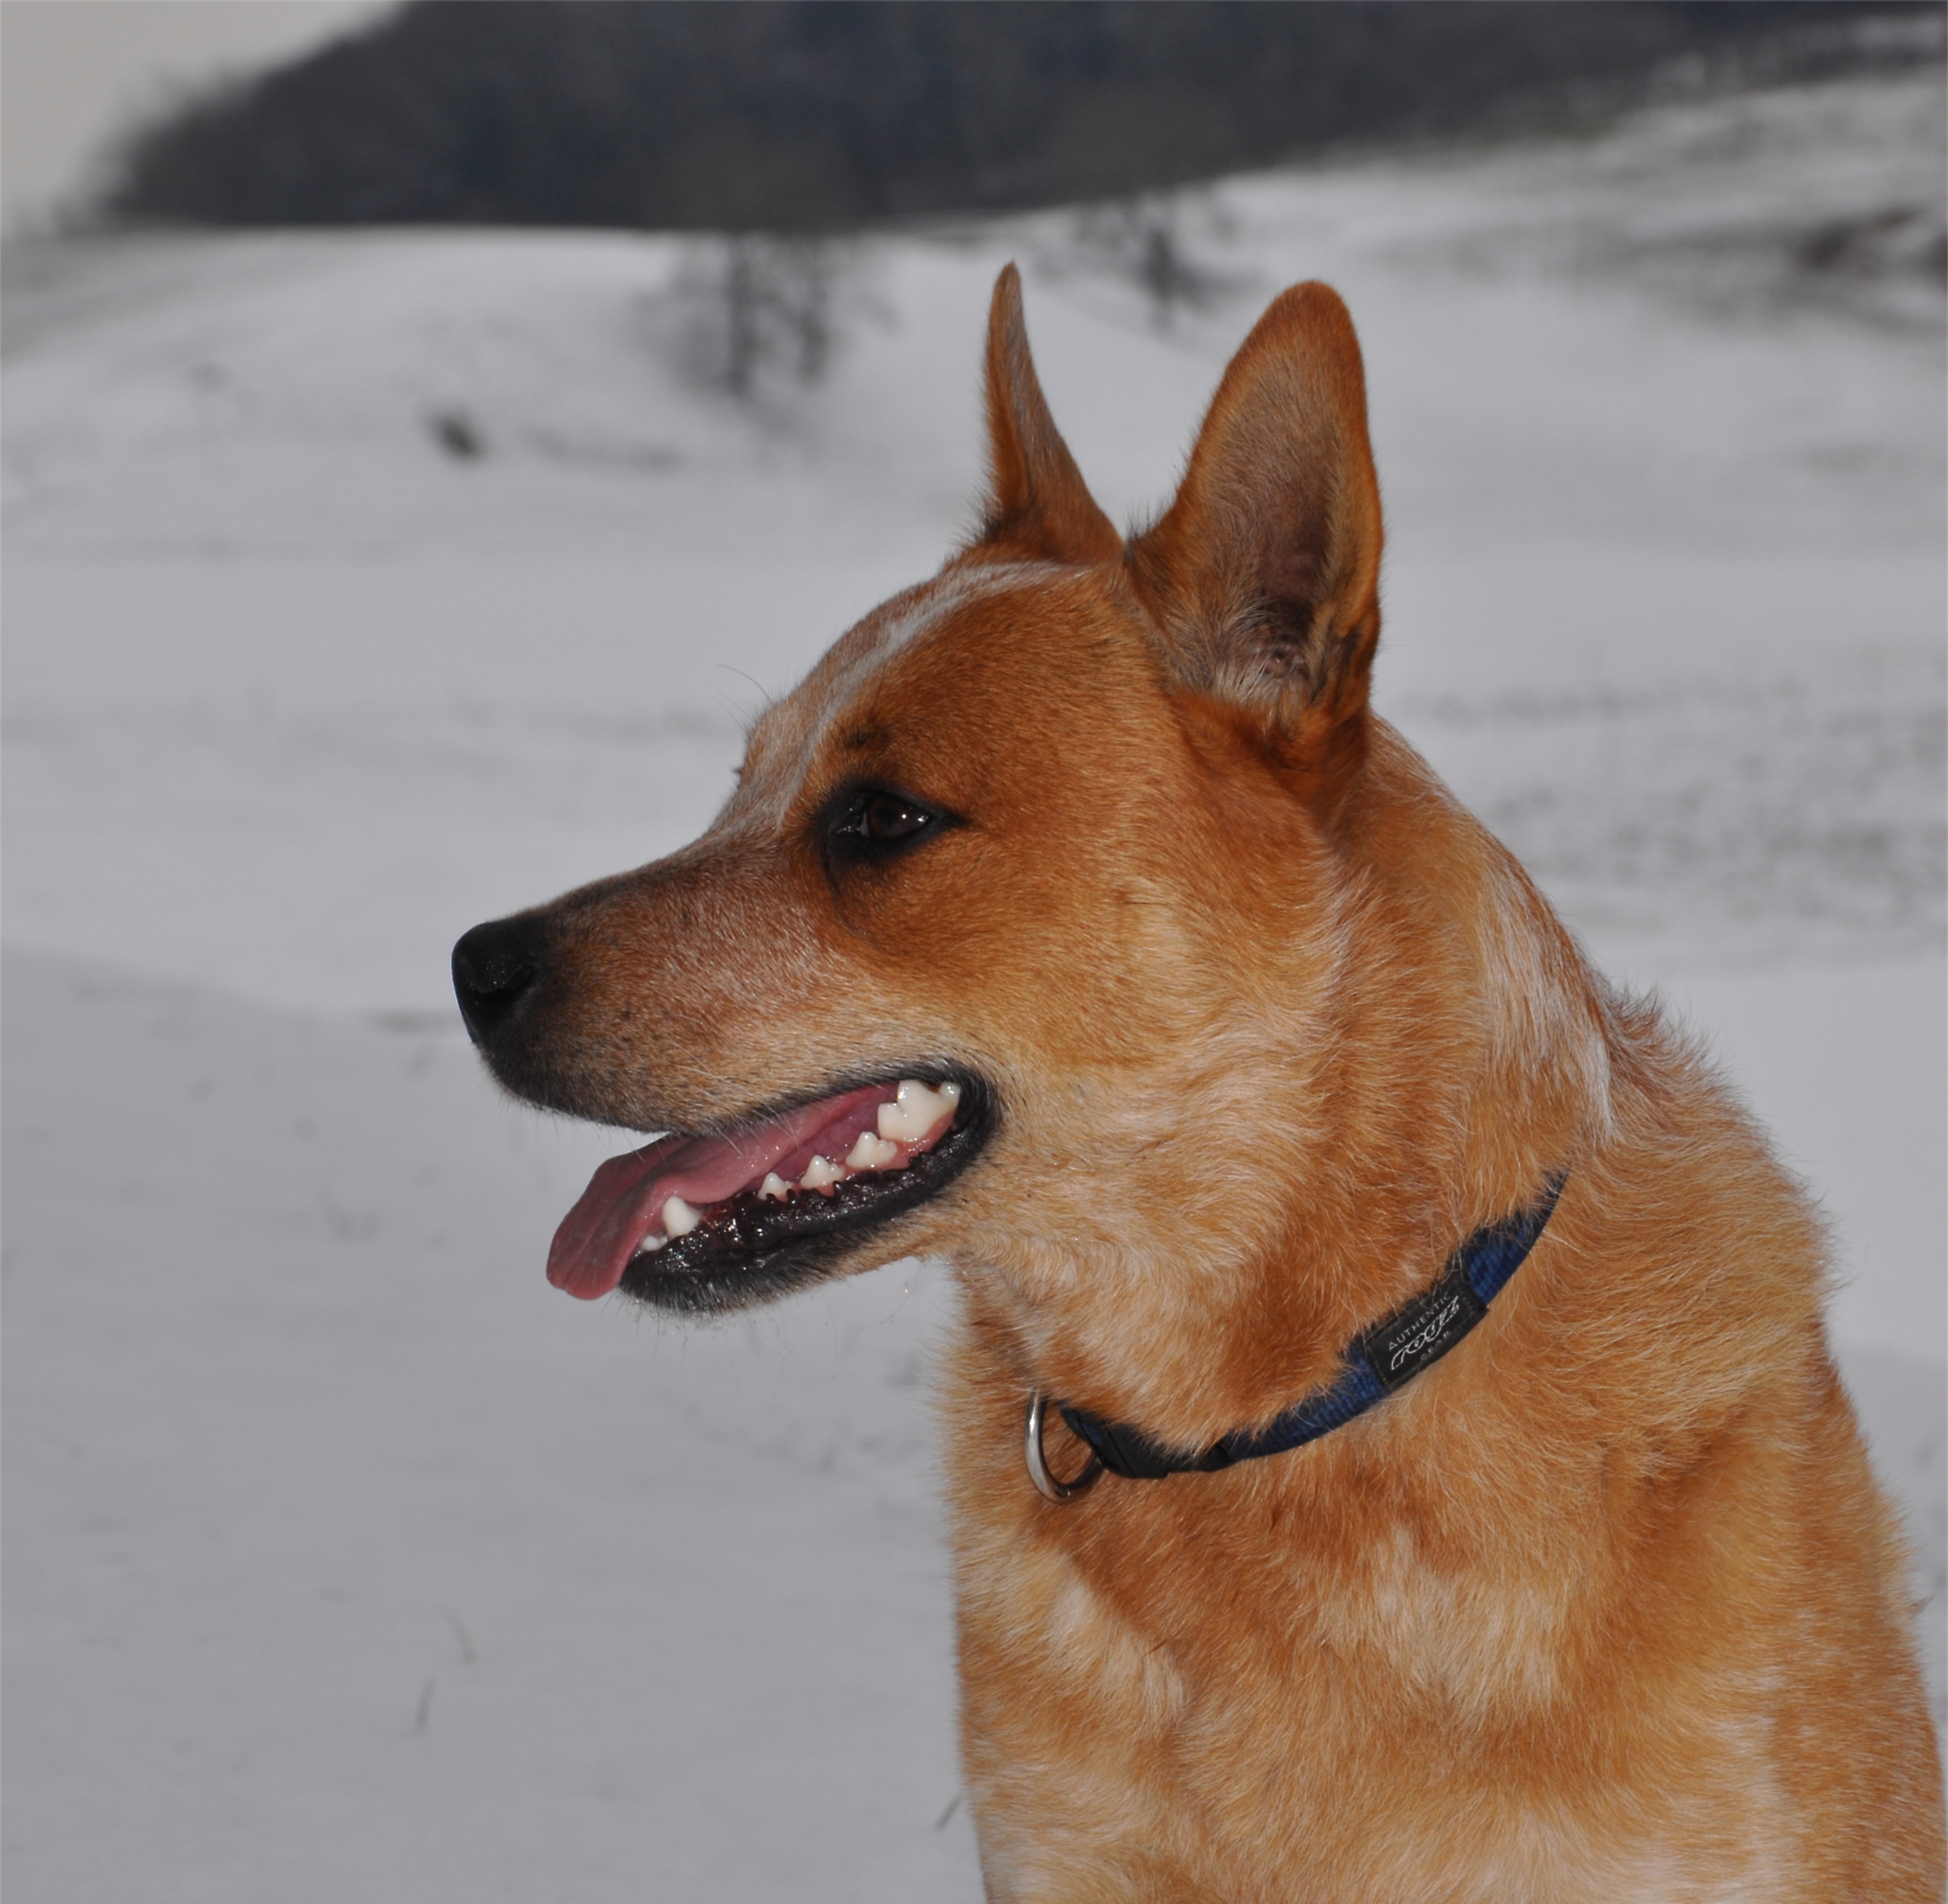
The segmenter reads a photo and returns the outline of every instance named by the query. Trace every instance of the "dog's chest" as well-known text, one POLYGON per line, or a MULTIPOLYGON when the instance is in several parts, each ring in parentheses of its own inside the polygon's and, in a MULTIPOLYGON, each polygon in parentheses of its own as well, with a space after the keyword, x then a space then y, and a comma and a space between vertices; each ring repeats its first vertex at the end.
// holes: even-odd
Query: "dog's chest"
MULTIPOLYGON (((1058 1510, 1010 1498, 982 1527, 959 1530, 964 1748, 991 1890, 996 1897, 1066 1897, 1086 1869, 1095 1896, 1392 1900, 1407 1895, 1464 1900, 1787 1898, 1788 1874, 1770 1868, 1790 1822, 1764 1829, 1764 1774, 1732 1739, 1719 1740, 1719 1763, 1673 1803, 1655 1800, 1562 1757, 1559 1659, 1569 1609, 1559 1593, 1435 1567, 1400 1528, 1383 1529, 1356 1562, 1309 1555, 1295 1538, 1283 1567, 1242 1568, 1225 1542, 1129 1541, 1125 1565, 1105 1567, 1100 1543, 1072 1536, 1088 1504, 1058 1510)), ((1197 1487, 1191 1478, 1115 1487, 1197 1487)))

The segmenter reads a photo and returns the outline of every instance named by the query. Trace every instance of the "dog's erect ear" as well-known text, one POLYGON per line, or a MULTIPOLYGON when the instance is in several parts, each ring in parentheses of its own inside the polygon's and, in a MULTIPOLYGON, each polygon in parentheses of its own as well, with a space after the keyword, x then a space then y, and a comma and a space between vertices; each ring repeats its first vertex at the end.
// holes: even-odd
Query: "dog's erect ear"
POLYGON ((1362 360, 1351 321, 1340 298, 1325 284, 1307 282, 1286 290, 1270 307, 1230 364, 1205 420, 1176 499, 1162 520, 1130 546, 1131 573, 1162 630, 1167 662, 1183 682, 1245 714, 1289 761, 1331 780, 1363 755, 1366 696, 1379 625, 1378 578, 1382 538, 1379 501, 1368 436, 1362 360))
POLYGON ((968 553, 976 558, 1041 560, 1090 564, 1113 559, 1121 550, 1121 538, 1093 499, 1049 411, 1031 359, 1023 318, 1019 272, 1012 262, 1000 273, 992 298, 985 362, 985 392, 988 426, 989 488, 982 525, 968 553))

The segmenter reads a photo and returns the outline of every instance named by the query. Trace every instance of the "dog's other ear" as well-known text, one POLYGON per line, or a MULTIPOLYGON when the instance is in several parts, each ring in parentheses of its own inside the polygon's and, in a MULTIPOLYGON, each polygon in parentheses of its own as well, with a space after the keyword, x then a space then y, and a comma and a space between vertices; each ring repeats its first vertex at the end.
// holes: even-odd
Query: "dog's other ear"
POLYGON ((1380 503, 1368 436, 1362 359, 1350 317, 1336 293, 1316 281, 1289 288, 1273 302, 1229 364, 1200 431, 1177 497, 1166 515, 1130 546, 1131 572, 1163 633, 1166 662, 1183 682, 1241 713, 1286 761, 1326 787, 1344 780, 1364 754, 1366 697, 1379 626, 1380 503))
POLYGON ((1032 363, 1023 318, 1019 273, 1010 262, 997 280, 991 303, 985 362, 985 394, 988 428, 989 485, 982 528, 966 553, 976 560, 1040 560, 1074 563, 1095 563, 1114 559, 1121 550, 1121 538, 1091 496, 1050 415, 1032 363))

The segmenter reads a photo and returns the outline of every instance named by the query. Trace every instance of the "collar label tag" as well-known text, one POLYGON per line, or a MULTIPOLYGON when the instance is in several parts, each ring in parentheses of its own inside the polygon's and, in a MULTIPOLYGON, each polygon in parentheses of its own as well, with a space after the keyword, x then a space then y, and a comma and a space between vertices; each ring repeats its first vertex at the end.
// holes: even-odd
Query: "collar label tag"
POLYGON ((1466 1335, 1487 1312, 1486 1307, 1470 1285, 1463 1270, 1456 1264, 1433 1285, 1356 1339, 1375 1376, 1386 1390, 1391 1391, 1433 1363, 1466 1335))

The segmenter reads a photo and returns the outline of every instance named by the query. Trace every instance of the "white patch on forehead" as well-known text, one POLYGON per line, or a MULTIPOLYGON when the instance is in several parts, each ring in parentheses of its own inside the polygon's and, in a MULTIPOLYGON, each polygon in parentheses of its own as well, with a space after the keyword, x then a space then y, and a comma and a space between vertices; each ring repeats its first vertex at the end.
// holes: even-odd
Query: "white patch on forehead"
POLYGON ((769 791, 763 805, 779 820, 798 797, 806 772, 835 724, 842 722, 872 680, 911 643, 969 605, 1070 571, 1053 563, 1014 563, 959 567, 892 599, 847 632, 786 702, 799 703, 793 766, 769 791))
POLYGON ((872 636, 827 686, 820 730, 851 702, 867 680, 919 637, 972 602, 1007 593, 1030 581, 1061 572, 1054 565, 1019 563, 960 568, 895 598, 861 624, 854 634, 872 629, 872 636))

